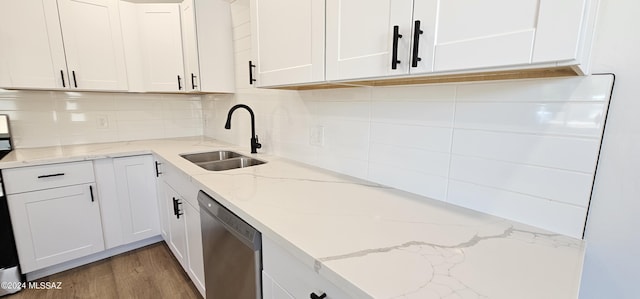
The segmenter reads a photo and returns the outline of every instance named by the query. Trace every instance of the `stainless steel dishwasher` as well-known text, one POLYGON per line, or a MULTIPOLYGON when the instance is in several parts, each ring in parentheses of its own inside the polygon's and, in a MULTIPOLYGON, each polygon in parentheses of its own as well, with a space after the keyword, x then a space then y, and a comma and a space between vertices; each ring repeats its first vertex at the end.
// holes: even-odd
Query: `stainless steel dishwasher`
POLYGON ((261 282, 262 261, 261 252, 261 233, 219 203, 205 192, 201 191, 197 194, 200 208, 205 276, 206 298, 219 299, 258 299, 262 297, 261 282))

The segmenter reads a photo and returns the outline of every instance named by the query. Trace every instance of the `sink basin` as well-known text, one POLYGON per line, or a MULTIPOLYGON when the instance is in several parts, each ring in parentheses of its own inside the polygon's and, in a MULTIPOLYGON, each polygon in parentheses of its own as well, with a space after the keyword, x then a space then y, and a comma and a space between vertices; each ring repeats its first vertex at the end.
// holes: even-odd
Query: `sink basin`
POLYGON ((267 162, 242 155, 232 151, 215 151, 211 152, 191 154, 185 154, 180 156, 204 169, 212 171, 220 171, 241 168, 263 164, 267 162))
POLYGON ((231 151, 213 151, 209 152, 190 154, 184 154, 180 156, 193 163, 209 162, 222 160, 239 157, 245 157, 238 153, 231 151))
POLYGON ((219 171, 233 169, 248 167, 263 164, 267 162, 248 157, 242 156, 243 157, 232 158, 224 160, 207 162, 196 163, 196 165, 208 170, 215 171, 219 171))

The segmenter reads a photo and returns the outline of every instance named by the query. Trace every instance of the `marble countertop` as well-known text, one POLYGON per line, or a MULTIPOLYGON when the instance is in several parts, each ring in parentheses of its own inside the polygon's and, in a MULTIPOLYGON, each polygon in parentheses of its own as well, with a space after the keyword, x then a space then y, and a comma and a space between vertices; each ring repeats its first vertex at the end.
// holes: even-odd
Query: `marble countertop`
POLYGON ((208 193, 322 276, 355 298, 577 298, 585 249, 583 241, 507 220, 310 166, 279 157, 262 154, 255 156, 269 163, 257 166, 220 172, 208 172, 181 158, 179 154, 221 149, 231 149, 249 155, 245 149, 206 138, 194 137, 169 139, 25 149, 17 149, 0 161, 0 168, 6 168, 152 153, 157 154, 189 176, 194 184, 208 193))

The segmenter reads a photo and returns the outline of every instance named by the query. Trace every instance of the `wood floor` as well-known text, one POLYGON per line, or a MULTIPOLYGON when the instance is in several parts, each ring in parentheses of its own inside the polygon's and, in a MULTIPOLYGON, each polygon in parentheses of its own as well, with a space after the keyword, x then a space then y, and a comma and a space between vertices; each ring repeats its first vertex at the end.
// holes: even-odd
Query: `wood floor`
POLYGON ((39 279, 38 281, 61 282, 61 289, 26 289, 4 298, 10 299, 37 298, 174 298, 203 298, 163 241, 126 253, 39 279))

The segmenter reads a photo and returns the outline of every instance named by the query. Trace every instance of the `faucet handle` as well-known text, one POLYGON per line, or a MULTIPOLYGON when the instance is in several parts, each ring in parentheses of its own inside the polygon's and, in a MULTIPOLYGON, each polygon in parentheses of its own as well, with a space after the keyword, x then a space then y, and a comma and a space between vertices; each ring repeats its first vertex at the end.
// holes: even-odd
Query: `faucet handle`
POLYGON ((255 135, 255 142, 256 148, 259 148, 257 149, 261 148, 261 143, 260 145, 258 135, 255 135))

